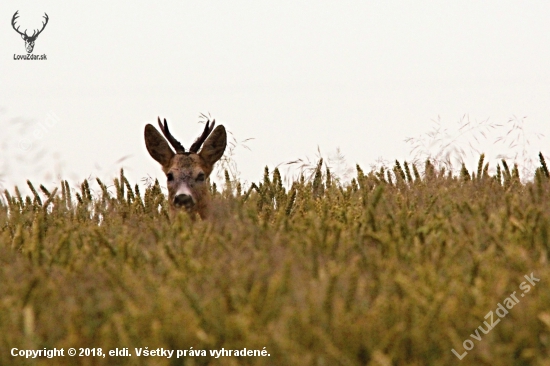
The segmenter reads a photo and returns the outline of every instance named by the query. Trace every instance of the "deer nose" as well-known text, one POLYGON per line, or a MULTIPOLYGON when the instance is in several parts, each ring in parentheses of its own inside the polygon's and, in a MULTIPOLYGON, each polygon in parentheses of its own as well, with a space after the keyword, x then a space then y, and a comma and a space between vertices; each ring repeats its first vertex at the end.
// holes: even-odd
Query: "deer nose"
POLYGON ((189 208, 193 207, 195 203, 191 195, 185 194, 180 194, 174 197, 174 205, 177 207, 181 207, 183 206, 188 209, 189 208))

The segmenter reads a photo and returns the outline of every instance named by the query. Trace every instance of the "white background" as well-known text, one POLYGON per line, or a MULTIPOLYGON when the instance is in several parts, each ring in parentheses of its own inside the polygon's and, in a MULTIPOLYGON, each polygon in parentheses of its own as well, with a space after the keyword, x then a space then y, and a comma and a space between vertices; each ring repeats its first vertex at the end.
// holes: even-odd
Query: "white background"
MULTIPOLYGON (((319 146, 323 156, 331 156, 339 147, 350 167, 358 163, 366 170, 380 158, 390 161, 412 159, 411 146, 404 142, 407 137, 424 135, 434 128, 434 120, 456 132, 460 120, 505 125, 498 130, 506 132, 509 118, 521 123, 529 137, 536 132, 550 136, 550 1, 241 1, 33 1, 1 1, 0 6, 0 185, 12 190, 13 184, 24 185, 26 178, 52 187, 60 177, 74 181, 97 176, 107 182, 123 167, 133 183, 148 175, 165 180, 158 165, 146 152, 142 128, 160 116, 167 119, 175 136, 188 148, 201 131, 198 115, 208 112, 240 141, 252 137, 248 144, 250 151, 238 145, 234 157, 244 181, 259 181, 265 168, 306 157, 315 160, 319 146), (14 54, 26 54, 23 41, 11 26, 11 17, 19 9, 21 29, 40 28, 44 11, 49 15, 49 23, 37 40, 33 54, 47 54, 47 61, 14 61, 14 54)), ((477 142, 474 132, 465 138, 480 151, 490 152, 501 153, 511 156, 528 147, 521 158, 535 159, 539 149, 548 154, 548 137, 495 146, 495 136, 477 142)), ((475 168, 475 157, 468 166, 475 168)))

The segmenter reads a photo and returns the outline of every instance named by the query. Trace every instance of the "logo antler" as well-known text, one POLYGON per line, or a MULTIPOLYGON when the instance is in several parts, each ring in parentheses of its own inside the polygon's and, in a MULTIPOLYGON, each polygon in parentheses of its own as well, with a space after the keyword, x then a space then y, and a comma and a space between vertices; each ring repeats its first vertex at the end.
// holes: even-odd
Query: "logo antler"
POLYGON ((27 37, 26 32, 24 33, 20 32, 19 29, 19 25, 16 29, 15 25, 16 19, 19 17, 18 12, 19 11, 16 11, 12 18, 11 24, 12 24, 13 29, 23 37, 27 37))

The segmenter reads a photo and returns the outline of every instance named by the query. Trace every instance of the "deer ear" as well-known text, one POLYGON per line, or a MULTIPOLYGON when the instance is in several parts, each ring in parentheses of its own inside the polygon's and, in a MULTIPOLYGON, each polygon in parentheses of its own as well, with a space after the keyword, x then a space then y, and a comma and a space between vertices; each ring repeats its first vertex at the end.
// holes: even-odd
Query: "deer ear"
POLYGON ((175 154, 170 147, 167 142, 161 134, 150 124, 146 124, 144 132, 146 146, 149 153, 152 157, 164 167, 168 167, 172 158, 175 154))
POLYGON ((212 166, 217 161, 221 158, 225 150, 227 143, 227 138, 225 129, 222 125, 218 125, 214 130, 207 139, 204 144, 199 154, 207 163, 212 166))
POLYGON ((24 34, 21 34, 21 37, 24 41, 25 39, 26 38, 24 34))

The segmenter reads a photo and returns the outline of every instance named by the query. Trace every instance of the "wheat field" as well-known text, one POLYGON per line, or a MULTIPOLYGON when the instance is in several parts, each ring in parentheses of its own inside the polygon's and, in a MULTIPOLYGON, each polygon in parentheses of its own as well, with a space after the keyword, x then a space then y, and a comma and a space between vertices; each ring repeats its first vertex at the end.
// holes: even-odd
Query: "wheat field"
POLYGON ((80 189, 72 189, 65 180, 57 187, 29 186, 33 194, 24 198, 17 189, 5 192, 0 208, 0 365, 485 365, 550 365, 550 270, 550 176, 542 155, 533 182, 521 183, 517 166, 510 169, 504 160, 492 176, 481 155, 477 170, 469 171, 464 166, 458 176, 438 169, 428 162, 423 166, 397 162, 393 168, 365 173, 358 165, 355 178, 348 182, 337 181, 320 161, 312 179, 299 178, 286 187, 278 170, 266 171, 263 180, 246 188, 227 176, 224 188, 211 185, 213 216, 209 221, 195 220, 185 213, 171 213, 158 181, 142 193, 121 174, 110 187, 102 182, 83 182, 80 189), (45 350, 38 358, 25 357, 26 350, 45 350), (47 350, 63 350, 63 355, 47 358, 47 350), (66 354, 71 347, 77 351, 76 357, 66 354), (158 349, 162 355, 150 355, 158 349))

